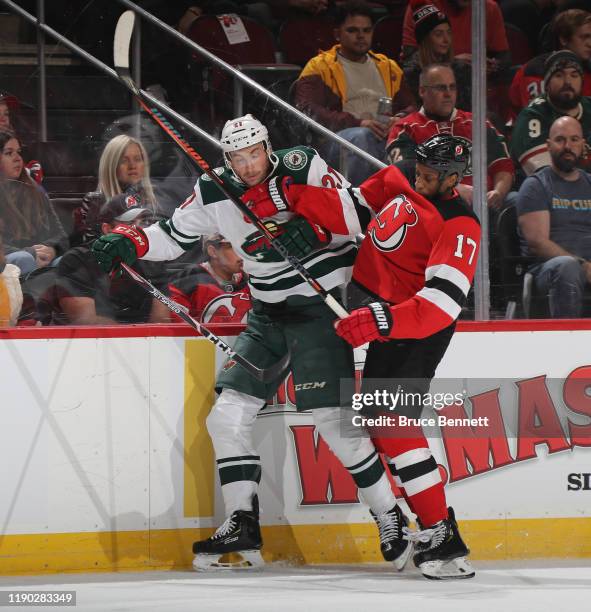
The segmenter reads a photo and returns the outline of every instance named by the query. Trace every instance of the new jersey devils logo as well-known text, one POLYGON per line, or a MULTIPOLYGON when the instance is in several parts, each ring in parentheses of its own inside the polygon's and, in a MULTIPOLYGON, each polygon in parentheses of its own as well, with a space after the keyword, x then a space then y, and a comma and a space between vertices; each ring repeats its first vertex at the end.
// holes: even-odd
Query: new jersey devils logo
POLYGON ((204 323, 242 323, 246 322, 246 316, 251 307, 250 297, 249 293, 239 293, 235 294, 224 294, 217 297, 210 301, 204 309, 200 320, 204 323))
POLYGON ((418 220, 418 216, 411 203, 405 196, 401 194, 392 199, 377 215, 372 228, 368 231, 372 241, 377 248, 382 251, 392 251, 398 249, 402 244, 406 236, 407 228, 415 225, 418 220))

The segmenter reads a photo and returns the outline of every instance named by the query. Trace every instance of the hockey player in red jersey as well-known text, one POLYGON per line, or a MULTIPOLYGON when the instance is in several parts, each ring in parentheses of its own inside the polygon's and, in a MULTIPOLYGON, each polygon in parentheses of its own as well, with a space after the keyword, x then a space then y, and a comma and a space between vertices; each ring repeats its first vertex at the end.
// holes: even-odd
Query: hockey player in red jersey
MULTIPOLYGON (((357 189, 327 189, 283 183, 278 191, 261 185, 248 191, 243 197, 259 216, 271 216, 283 210, 293 211, 335 233, 347 234, 366 233, 353 269, 353 282, 369 296, 369 303, 335 324, 337 334, 354 346, 369 344, 364 370, 364 391, 369 390, 374 379, 403 380, 413 388, 405 390, 426 392, 454 332, 456 320, 469 291, 476 267, 480 242, 480 225, 478 219, 459 197, 455 188, 467 166, 469 154, 461 140, 449 135, 435 135, 417 147, 416 192, 397 168, 390 166, 372 176, 357 189)), ((473 577, 475 572, 466 559, 469 551, 461 539, 452 509, 448 508, 439 471, 422 430, 395 429, 370 431, 374 444, 387 458, 396 482, 421 524, 414 561, 426 577, 438 579, 473 577)), ((419 416, 422 406, 417 408, 406 416, 419 416)))

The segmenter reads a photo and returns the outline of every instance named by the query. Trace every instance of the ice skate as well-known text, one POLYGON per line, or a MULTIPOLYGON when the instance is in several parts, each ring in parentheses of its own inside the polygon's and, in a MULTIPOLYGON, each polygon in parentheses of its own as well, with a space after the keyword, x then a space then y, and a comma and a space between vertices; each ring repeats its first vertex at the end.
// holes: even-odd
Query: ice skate
POLYGON ((253 499, 253 511, 238 510, 234 512, 216 531, 210 538, 195 542, 193 546, 194 559, 193 568, 197 571, 212 571, 224 569, 253 569, 264 565, 260 550, 262 546, 262 540, 259 523, 258 500, 256 495, 253 499), (223 560, 222 557, 231 557, 227 560, 223 560))
POLYGON ((413 558, 414 563, 421 571, 426 578, 437 580, 470 578, 475 576, 474 569, 466 558, 470 551, 461 538, 453 509, 448 507, 449 518, 441 521, 432 527, 408 536, 417 542, 416 547, 416 552, 413 558))
POLYGON ((404 568, 413 550, 413 543, 403 537, 403 528, 408 525, 408 520, 401 510, 399 506, 395 505, 392 509, 385 513, 377 515, 370 511, 379 529, 381 551, 385 560, 392 562, 396 569, 400 571, 404 568))

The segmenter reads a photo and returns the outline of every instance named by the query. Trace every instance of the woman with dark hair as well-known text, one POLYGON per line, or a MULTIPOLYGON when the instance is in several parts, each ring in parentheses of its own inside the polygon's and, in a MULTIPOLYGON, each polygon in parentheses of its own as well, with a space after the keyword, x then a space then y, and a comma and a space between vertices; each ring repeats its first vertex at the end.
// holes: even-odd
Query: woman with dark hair
POLYGON ((414 96, 418 107, 420 107, 420 99, 418 94, 420 73, 424 67, 433 64, 449 64, 454 72, 458 90, 456 107, 467 111, 471 110, 471 68, 469 64, 454 59, 452 30, 447 16, 428 0, 412 0, 411 5, 417 45, 417 52, 412 54, 409 58, 403 61, 403 65, 405 79, 414 96))
POLYGON ((0 232, 4 240, 7 262, 18 266, 22 276, 38 268, 53 265, 56 259, 67 249, 68 243, 67 238, 55 211, 46 195, 31 178, 24 167, 20 142, 15 133, 9 130, 0 130, 0 232))

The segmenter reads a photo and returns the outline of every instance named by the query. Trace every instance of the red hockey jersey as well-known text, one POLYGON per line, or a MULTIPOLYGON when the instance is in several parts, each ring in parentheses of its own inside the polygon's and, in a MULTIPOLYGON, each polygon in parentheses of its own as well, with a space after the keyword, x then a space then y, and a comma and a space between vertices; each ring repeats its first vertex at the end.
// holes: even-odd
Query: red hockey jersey
POLYGON ((444 329, 457 319, 470 288, 476 268, 480 243, 480 225, 476 216, 454 192, 452 198, 430 201, 415 192, 400 171, 395 166, 389 166, 366 180, 359 188, 331 189, 297 185, 290 188, 291 209, 297 213, 335 233, 355 234, 365 229, 366 237, 362 243, 353 268, 353 281, 378 298, 393 304, 394 325, 391 338, 424 338, 444 329))
MULTIPOLYGON (((426 116, 423 107, 420 110, 396 121, 392 127, 387 139, 386 151, 393 163, 406 159, 415 159, 416 146, 437 134, 451 134, 460 140, 468 150, 472 150, 472 113, 455 108, 449 120, 437 121, 426 116)), ((487 189, 494 189, 494 175, 501 171, 514 173, 514 165, 509 154, 504 138, 487 119, 486 124, 486 141, 488 162, 487 183, 487 189)), ((472 169, 470 164, 461 182, 468 185, 472 185, 472 169)))
POLYGON ((169 285, 170 296, 178 303, 188 308, 191 315, 203 323, 244 323, 251 306, 250 293, 248 287, 246 274, 242 273, 238 274, 232 282, 220 283, 210 272, 206 263, 189 267, 174 278, 169 285))

